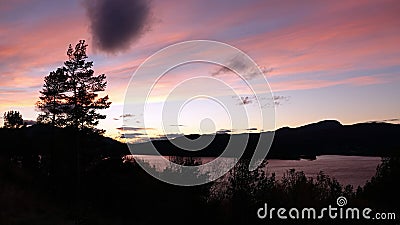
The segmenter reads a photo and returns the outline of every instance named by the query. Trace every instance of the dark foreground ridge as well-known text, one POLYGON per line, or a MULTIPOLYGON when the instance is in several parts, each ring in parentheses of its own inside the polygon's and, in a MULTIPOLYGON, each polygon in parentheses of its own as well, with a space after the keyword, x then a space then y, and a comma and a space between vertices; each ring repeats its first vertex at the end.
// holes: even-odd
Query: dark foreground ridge
POLYGON ((83 132, 68 128, 59 128, 48 125, 38 125, 16 129, 0 128, 0 137, 1 147, 0 156, 14 156, 13 160, 20 161, 31 161, 36 164, 39 156, 41 162, 49 160, 46 158, 50 155, 54 158, 58 158, 66 160, 75 157, 79 153, 81 161, 101 160, 107 158, 120 158, 125 155, 130 154, 126 144, 120 142, 108 137, 105 137, 99 134, 83 132), (78 148, 79 152, 73 152, 78 148))
MULTIPOLYGON (((291 128, 287 127, 276 130, 271 148, 266 158, 285 159, 293 159, 306 158, 313 159, 319 155, 346 155, 369 156, 383 156, 392 155, 400 146, 398 139, 400 136, 400 125, 396 124, 372 122, 349 125, 343 125, 339 122, 334 120, 323 121, 295 128, 291 128)), ((217 134, 211 143, 206 147, 198 151, 187 151, 176 146, 168 140, 153 140, 152 143, 160 154, 165 155, 196 157, 217 157, 224 151, 229 141, 232 137, 246 134, 217 134)), ((245 152, 243 157, 247 158, 252 156, 259 139, 261 133, 250 133, 245 152)), ((148 151, 150 143, 141 143, 133 146, 133 154, 152 154, 148 151)), ((176 139, 183 142, 185 137, 194 140, 201 136, 197 134, 183 136, 176 139)), ((234 151, 239 151, 242 149, 237 149, 234 151)))
MULTIPOLYGON (((11 225, 54 225, 73 224, 108 225, 153 224, 193 224, 197 225, 212 224, 220 225, 255 224, 355 224, 398 224, 399 206, 400 198, 399 191, 400 161, 396 154, 384 159, 376 171, 376 175, 362 187, 344 186, 321 171, 316 178, 307 177, 302 171, 288 170, 280 180, 272 173, 265 173, 264 167, 266 162, 254 171, 248 171, 249 159, 240 160, 226 176, 207 184, 189 187, 173 185, 159 181, 145 172, 136 161, 123 156, 129 153, 127 145, 97 134, 40 125, 15 129, 0 128, 0 139, 2 143, 0 150, 0 224, 11 225), (268 207, 301 208, 315 207, 318 211, 329 205, 335 206, 339 196, 347 197, 349 207, 371 208, 376 212, 395 212, 396 220, 383 221, 388 223, 373 223, 377 220, 300 220, 258 219, 256 212, 268 202, 268 207)), ((293 129, 287 128, 278 130, 272 153, 288 151, 293 154, 302 154, 306 151, 338 154, 340 150, 347 153, 366 154, 389 152, 395 147, 400 125, 382 124, 362 124, 343 126, 332 120, 293 129)), ((158 172, 158 176, 183 176, 182 171, 173 166, 158 172)), ((177 157, 175 162, 187 165, 197 165, 197 161, 185 161, 177 157)), ((167 146, 166 141, 154 141, 161 147, 167 146)), ((230 135, 218 135, 216 141, 223 140, 230 135)), ((256 135, 252 133, 250 143, 254 143, 256 135)), ((208 176, 197 169, 196 175, 208 176)))

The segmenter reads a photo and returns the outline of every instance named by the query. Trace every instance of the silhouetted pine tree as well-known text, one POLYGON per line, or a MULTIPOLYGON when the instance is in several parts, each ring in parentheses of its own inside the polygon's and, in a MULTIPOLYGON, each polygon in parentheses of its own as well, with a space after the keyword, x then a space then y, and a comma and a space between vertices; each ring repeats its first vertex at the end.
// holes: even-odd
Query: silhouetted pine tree
POLYGON ((82 130, 87 130, 99 132, 103 132, 102 130, 98 130, 94 127, 98 124, 100 119, 104 119, 107 117, 97 112, 100 109, 104 109, 109 108, 110 104, 108 96, 99 98, 97 93, 105 90, 107 84, 105 74, 98 75, 94 75, 93 65, 93 61, 86 61, 87 57, 86 51, 87 47, 83 39, 73 48, 71 44, 67 51, 68 60, 64 62, 64 66, 56 71, 45 77, 45 83, 41 92, 42 95, 37 104, 38 108, 43 112, 38 118, 38 122, 45 123, 49 123, 61 127, 73 127, 82 130))
POLYGON ((66 82, 68 78, 65 73, 65 68, 59 68, 55 71, 51 71, 49 75, 44 78, 45 83, 44 83, 42 91, 39 92, 41 93, 40 100, 36 104, 37 108, 44 113, 39 115, 37 119, 38 123, 43 123, 50 124, 54 126, 62 126, 65 122, 66 115, 64 110, 65 106, 64 102, 65 100, 65 92, 67 91, 67 87, 66 82))

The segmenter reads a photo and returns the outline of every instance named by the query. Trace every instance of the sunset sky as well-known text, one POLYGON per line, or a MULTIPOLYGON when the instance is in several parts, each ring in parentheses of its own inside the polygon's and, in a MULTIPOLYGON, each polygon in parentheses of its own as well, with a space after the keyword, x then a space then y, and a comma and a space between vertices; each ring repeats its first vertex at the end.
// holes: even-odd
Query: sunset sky
MULTIPOLYGON (((400 117, 400 12, 400 1, 264 1, 175 1, 154 0, 150 1, 97 0, 93 1, 75 0, 66 1, 20 0, 12 1, 0 0, 0 112, 19 110, 25 120, 36 120, 37 112, 34 105, 38 98, 44 76, 58 67, 66 60, 66 51, 69 44, 75 44, 81 39, 87 39, 89 60, 93 60, 96 74, 106 73, 108 82, 107 93, 113 105, 103 112, 108 116, 98 127, 108 130, 106 134, 117 138, 121 131, 117 129, 123 126, 123 106, 126 87, 136 68, 147 58, 157 51, 169 45, 183 41, 202 39, 224 42, 245 52, 262 68, 276 98, 276 127, 297 126, 326 119, 337 119, 345 125, 360 122, 389 120, 396 122, 400 117)), ((214 76, 219 67, 205 64, 185 65, 168 73, 156 87, 152 104, 157 108, 170 89, 186 78, 195 75, 214 76)), ((237 82, 235 74, 227 72, 217 76, 239 89, 240 95, 244 97, 248 94, 237 82)), ((181 131, 185 133, 196 133, 196 125, 188 123, 198 120, 193 116, 182 119, 181 131)), ((208 113, 221 115, 217 108, 200 101, 192 105, 194 109, 207 109, 208 113)), ((216 121, 217 129, 229 129, 224 122, 216 121)), ((208 84, 204 82, 197 84, 207 90, 208 84)), ((256 123, 250 126, 259 129, 256 123)), ((138 130, 142 121, 138 121, 138 130)), ((250 102, 246 107, 252 107, 250 102)))

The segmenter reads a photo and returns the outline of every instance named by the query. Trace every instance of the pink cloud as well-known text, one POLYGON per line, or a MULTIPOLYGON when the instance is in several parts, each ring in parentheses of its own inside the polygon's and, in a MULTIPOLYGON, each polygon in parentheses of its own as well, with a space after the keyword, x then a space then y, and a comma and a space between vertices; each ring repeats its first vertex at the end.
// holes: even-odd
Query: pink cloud
POLYGON ((384 77, 374 76, 359 76, 361 77, 350 78, 339 80, 325 80, 307 79, 286 81, 276 82, 271 82, 270 84, 273 92, 285 91, 290 90, 302 90, 322 88, 331 86, 342 85, 361 86, 377 84, 386 83, 391 81, 393 79, 388 79, 384 77))
POLYGON ((86 28, 77 18, 73 20, 57 21, 48 21, 38 24, 33 27, 26 27, 4 28, 10 30, 5 37, 1 37, 6 39, 6 44, 0 45, 0 60, 2 65, 0 77, 1 83, 6 86, 18 86, 33 82, 37 82, 50 71, 43 71, 44 74, 38 74, 38 70, 42 70, 56 64, 60 65, 66 59, 66 49, 71 41, 79 40, 86 31, 86 28), (80 27, 75 24, 82 24, 80 27), (73 30, 69 29, 73 26, 73 30))
POLYGON ((305 20, 289 26, 279 28, 271 32, 265 32, 257 35, 245 37, 238 40, 236 46, 243 46, 243 50, 252 54, 256 61, 263 65, 269 65, 275 69, 268 77, 281 76, 295 76, 300 73, 313 73, 317 72, 321 75, 335 75, 339 71, 353 71, 369 69, 377 69, 397 65, 396 59, 400 56, 400 50, 397 46, 400 34, 400 17, 398 13, 399 5, 382 3, 379 10, 367 10, 371 5, 357 6, 362 9, 353 9, 354 15, 349 15, 349 6, 344 7, 340 4, 325 11, 316 11, 309 21, 305 20))

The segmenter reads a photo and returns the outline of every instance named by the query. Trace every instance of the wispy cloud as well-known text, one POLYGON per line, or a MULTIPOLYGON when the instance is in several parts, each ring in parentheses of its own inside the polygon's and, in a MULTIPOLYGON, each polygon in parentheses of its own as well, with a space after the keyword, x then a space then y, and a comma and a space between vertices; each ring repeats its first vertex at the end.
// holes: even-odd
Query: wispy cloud
POLYGON ((239 105, 245 105, 253 103, 252 102, 252 100, 247 96, 245 97, 241 97, 241 101, 240 101, 239 105))
POLYGON ((243 56, 236 56, 230 61, 229 61, 227 66, 222 66, 218 69, 217 70, 210 73, 212 75, 210 76, 226 75, 224 74, 235 72, 232 70, 241 71, 245 71, 240 74, 240 75, 247 79, 252 79, 261 73, 265 74, 269 73, 273 71, 273 68, 264 66, 256 69, 255 68, 245 64, 243 60, 243 56))
POLYGON ((116 128, 117 130, 126 131, 143 131, 150 130, 154 130, 154 128, 139 127, 135 127, 125 126, 124 127, 120 127, 116 128))
POLYGON ((217 131, 217 134, 227 134, 232 132, 232 130, 228 129, 221 129, 217 131))
POLYGON ((394 119, 389 119, 381 120, 387 122, 391 122, 400 121, 400 119, 396 118, 392 118, 394 119))
POLYGON ((396 123, 400 123, 400 119, 398 118, 394 118, 390 119, 386 119, 382 120, 383 122, 396 123))
POLYGON ((151 138, 154 139, 171 139, 179 137, 181 137, 184 135, 180 133, 169 133, 171 134, 159 135, 157 137, 151 138))
POLYGON ((135 117, 135 115, 134 114, 126 113, 128 114, 124 114, 119 117, 121 118, 128 118, 135 117))
POLYGON ((273 97, 274 105, 279 106, 290 100, 290 96, 289 96, 277 95, 279 96, 275 96, 273 97))
POLYGON ((257 128, 253 128, 255 127, 251 128, 248 128, 245 130, 250 131, 257 131, 259 129, 257 128))
POLYGON ((124 133, 126 134, 122 134, 118 137, 120 138, 127 139, 134 139, 139 138, 145 134, 141 133, 124 133))
MULTIPOLYGON (((267 106, 271 107, 272 106, 278 106, 282 105, 286 102, 289 102, 290 100, 290 96, 278 95, 271 98, 269 98, 263 97, 259 99, 255 96, 243 96, 238 99, 238 105, 246 105, 259 102, 262 103, 266 103, 262 106, 266 107, 267 106)), ((237 96, 233 96, 233 98, 238 98, 237 96)))

